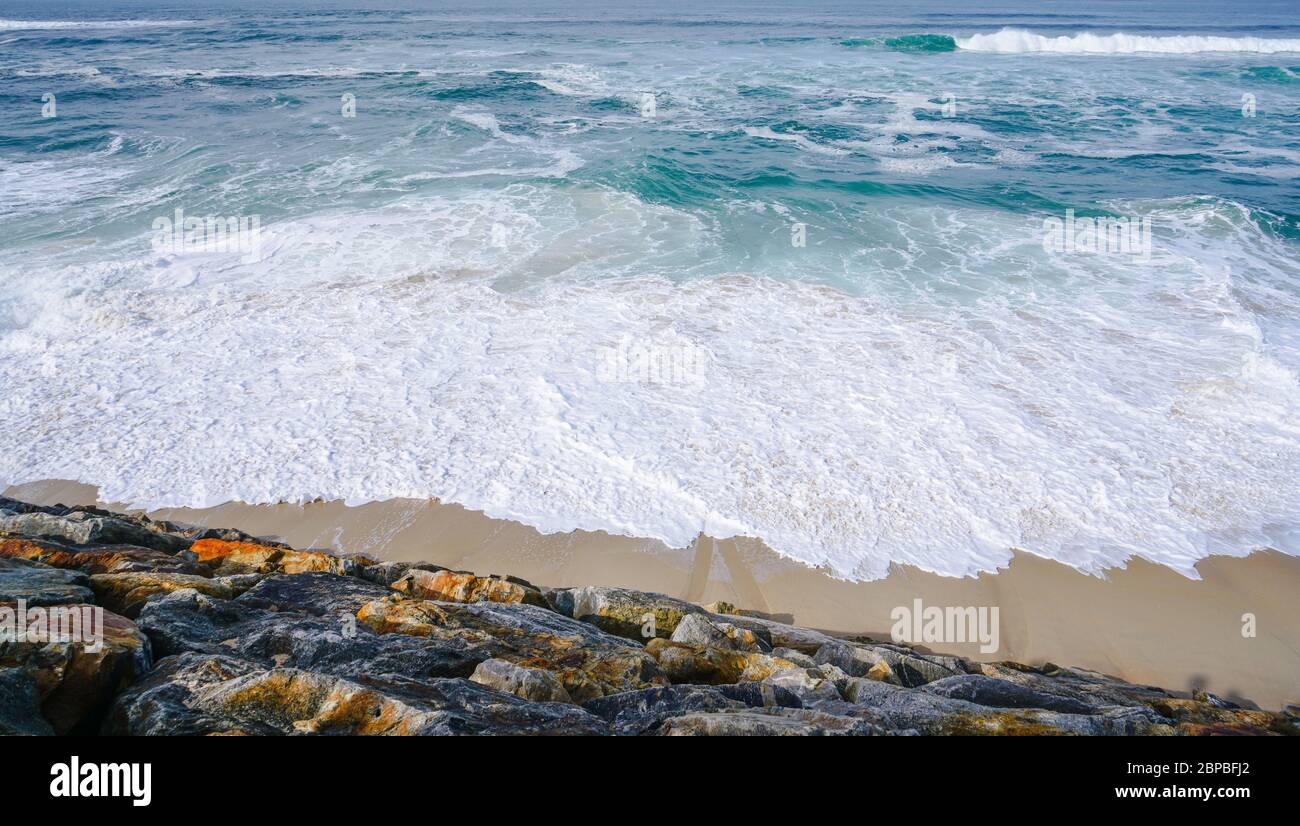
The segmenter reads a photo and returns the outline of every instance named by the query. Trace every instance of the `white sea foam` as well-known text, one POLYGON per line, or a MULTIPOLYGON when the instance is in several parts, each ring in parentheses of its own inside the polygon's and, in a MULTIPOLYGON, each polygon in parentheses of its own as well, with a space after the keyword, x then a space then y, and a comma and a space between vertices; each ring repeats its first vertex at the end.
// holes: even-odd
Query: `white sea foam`
POLYGON ((29 258, 0 260, 0 375, 6 426, 0 429, 0 480, 71 478, 99 484, 104 498, 145 506, 432 496, 554 531, 601 529, 687 546, 699 533, 760 536, 783 554, 855 579, 883 576, 892 561, 959 576, 1005 564, 1016 546, 1095 573, 1136 554, 1191 574, 1202 555, 1272 545, 1300 553, 1282 534, 1300 518, 1294 483, 1300 468, 1300 352, 1278 344, 1272 332, 1299 313, 1290 258, 1235 205, 1211 201, 1140 205, 1162 228, 1153 269, 1119 259, 1051 257, 1041 250, 1039 221, 992 211, 915 208, 877 215, 923 249, 945 249, 949 265, 921 282, 881 277, 859 291, 735 274, 678 282, 666 276, 711 255, 708 229, 691 215, 614 192, 518 185, 504 191, 268 225, 264 260, 251 266, 223 258, 159 260, 103 251, 35 269, 29 258), (600 370, 610 348, 625 342, 683 341, 707 354, 703 386, 605 381, 600 370))
POLYGON ((0 31, 17 30, 50 30, 73 29, 126 29, 193 25, 196 21, 189 20, 115 20, 83 21, 51 20, 22 20, 0 19, 0 31))
POLYGON ((970 51, 1004 53, 1045 52, 1063 54, 1104 54, 1159 53, 1185 54, 1209 52, 1237 52, 1270 53, 1300 52, 1300 39, 1271 39, 1256 37, 1234 37, 1187 35, 1161 36, 1144 36, 1121 33, 1101 34, 1088 32, 1062 36, 1047 36, 1020 29, 1006 28, 994 34, 981 34, 955 39, 959 49, 970 51))

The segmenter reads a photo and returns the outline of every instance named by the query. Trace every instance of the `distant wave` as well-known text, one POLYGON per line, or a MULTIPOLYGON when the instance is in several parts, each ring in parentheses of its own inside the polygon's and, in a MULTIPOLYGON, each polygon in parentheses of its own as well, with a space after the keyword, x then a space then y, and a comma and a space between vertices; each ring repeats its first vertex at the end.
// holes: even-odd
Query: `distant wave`
POLYGON ((0 31, 54 29, 81 29, 85 28, 112 29, 157 27, 187 25, 195 21, 181 20, 118 20, 84 21, 18 20, 0 19, 0 31))
POLYGON ((999 53, 1017 53, 1040 52, 1067 54, 1099 54, 1237 52, 1268 53, 1300 52, 1300 39, 1270 39, 1255 37, 1191 36, 1140 36, 1121 33, 1107 34, 1083 33, 1071 36, 1050 37, 1019 29, 1006 28, 994 34, 979 34, 966 38, 956 38, 956 45, 960 50, 999 53))
POLYGON ((953 37, 948 35, 925 33, 888 37, 852 38, 840 41, 840 45, 851 47, 865 47, 882 48, 893 51, 914 52, 948 52, 957 50, 957 44, 953 37))

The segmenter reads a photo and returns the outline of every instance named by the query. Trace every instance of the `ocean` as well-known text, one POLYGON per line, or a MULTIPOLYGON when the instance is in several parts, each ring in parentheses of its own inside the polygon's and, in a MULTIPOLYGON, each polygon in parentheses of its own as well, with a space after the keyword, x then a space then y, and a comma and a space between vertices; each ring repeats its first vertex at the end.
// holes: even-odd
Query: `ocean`
POLYGON ((879 579, 896 563, 957 576, 996 569, 1018 548, 1096 574, 1138 556, 1194 577, 1197 559, 1269 547, 1300 554, 1300 19, 1294 2, 680 2, 0 2, 0 482, 66 478, 98 485, 103 500, 143 507, 432 497, 554 532, 597 529, 686 547, 700 535, 759 537, 779 553, 849 579, 879 579))

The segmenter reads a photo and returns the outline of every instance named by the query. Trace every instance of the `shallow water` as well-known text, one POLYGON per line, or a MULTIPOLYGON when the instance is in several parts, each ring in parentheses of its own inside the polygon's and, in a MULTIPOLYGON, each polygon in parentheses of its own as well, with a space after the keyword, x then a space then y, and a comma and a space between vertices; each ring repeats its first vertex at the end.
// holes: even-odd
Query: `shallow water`
POLYGON ((147 507, 331 499, 439 498, 551 531, 605 530, 687 546, 698 534, 759 536, 779 552, 850 578, 881 577, 893 561, 953 575, 992 569, 1021 548, 1094 573, 1136 554, 1193 576, 1197 558, 1272 546, 1296 554, 1300 454, 1300 135, 1300 24, 1286 2, 1107 4, 843 4, 471 5, 384 3, 366 10, 285 3, 0 5, 0 327, 0 481, 71 478, 98 484, 105 499, 147 507), (1150 255, 1047 250, 1044 222, 1075 215, 1149 218, 1150 255), (259 219, 255 248, 214 253, 159 248, 155 221, 194 215, 259 219), (41 117, 47 91, 58 113, 41 117))

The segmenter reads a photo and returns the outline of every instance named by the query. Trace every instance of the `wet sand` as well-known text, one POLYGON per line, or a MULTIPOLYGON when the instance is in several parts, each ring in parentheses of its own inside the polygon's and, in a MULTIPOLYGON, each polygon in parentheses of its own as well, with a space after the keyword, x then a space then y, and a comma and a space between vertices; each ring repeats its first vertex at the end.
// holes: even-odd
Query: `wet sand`
MULTIPOLYGON (((299 547, 366 553, 381 559, 420 560, 479 573, 509 573, 546 586, 609 585, 656 591, 702 603, 723 600, 805 626, 888 639, 891 610, 920 598, 924 606, 997 606, 1000 614, 1000 649, 983 655, 975 644, 931 644, 930 649, 981 659, 1072 665, 1179 691, 1200 687, 1221 695, 1248 699, 1269 710, 1300 701, 1300 558, 1266 550, 1243 558, 1209 557, 1196 566, 1203 579, 1193 581, 1167 568, 1137 559, 1099 579, 1027 553, 1017 553, 1007 568, 973 578, 950 578, 896 565, 884 580, 848 583, 779 556, 755 539, 699 540, 693 548, 672 549, 656 541, 589 532, 542 534, 526 526, 432 501, 395 500, 350 508, 338 502, 281 505, 228 504, 208 509, 162 509, 150 516, 205 526, 232 527, 299 547), (1243 613, 1255 615, 1255 637, 1243 637, 1243 613)), ((120 506, 98 502, 95 488, 71 482, 41 482, 8 488, 5 495, 31 502, 120 506)))

